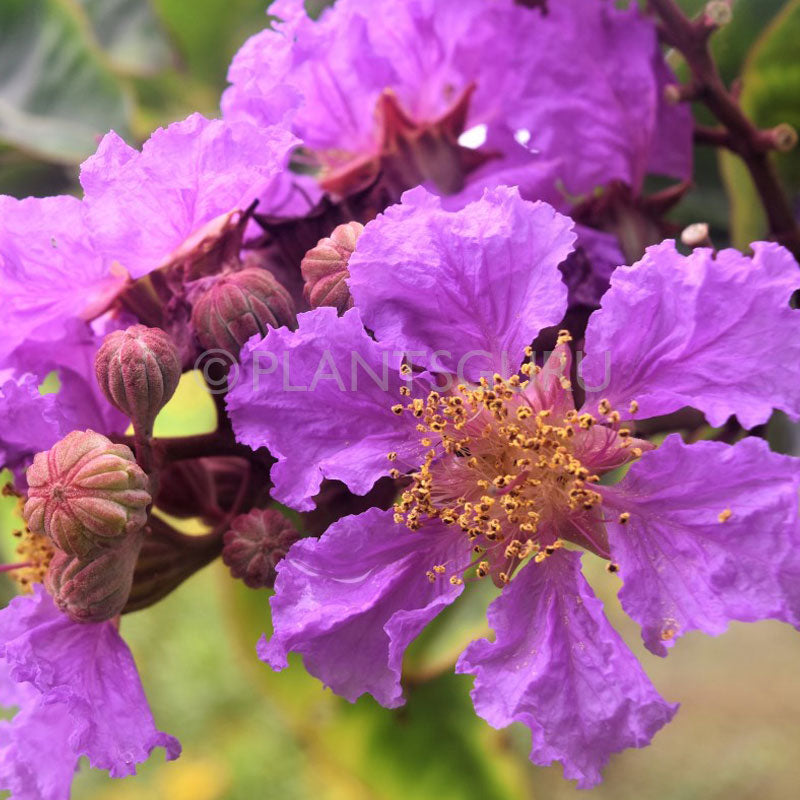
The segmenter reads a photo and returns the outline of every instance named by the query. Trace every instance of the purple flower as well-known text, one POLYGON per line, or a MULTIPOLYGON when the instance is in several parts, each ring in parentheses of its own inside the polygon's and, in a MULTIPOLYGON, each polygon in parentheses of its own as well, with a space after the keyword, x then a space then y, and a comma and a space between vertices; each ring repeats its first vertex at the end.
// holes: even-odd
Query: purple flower
POLYGON ((545 15, 508 0, 384 0, 368 13, 358 0, 340 0, 316 21, 307 18, 301 0, 281 0, 269 9, 280 21, 248 41, 234 59, 222 105, 226 117, 250 119, 261 125, 287 122, 320 163, 323 185, 337 192, 377 173, 376 158, 383 158, 383 180, 406 178, 404 189, 423 181, 448 194, 462 191, 466 174, 479 167, 467 185, 462 205, 483 188, 503 183, 523 186, 526 197, 565 204, 563 189, 574 196, 619 179, 639 191, 644 175, 651 171, 685 179, 691 167, 691 119, 687 109, 665 104, 662 90, 671 77, 659 48, 653 23, 634 10, 620 11, 604 0, 561 0, 545 15), (471 155, 457 141, 463 132, 482 128, 487 142, 471 155))
POLYGON ((112 623, 76 624, 58 611, 50 597, 38 583, 32 595, 15 598, 0 614, 0 702, 6 707, 15 706, 19 709, 13 719, 1 723, 4 743, 0 747, 0 789, 10 790, 16 799, 61 800, 68 798, 71 781, 81 756, 86 756, 92 767, 107 770, 113 778, 134 774, 136 765, 146 760, 155 747, 165 747, 168 759, 178 758, 180 747, 178 741, 156 729, 130 652, 112 623))
POLYGON ((477 0, 458 3, 417 0, 410 2, 382 2, 378 13, 367 13, 358 0, 340 0, 315 23, 307 17, 301 0, 283 0, 272 5, 269 11, 283 21, 250 39, 234 59, 229 72, 230 87, 223 96, 222 106, 226 117, 246 117, 266 126, 286 118, 306 145, 322 154, 358 157, 375 153, 381 144, 380 130, 373 119, 380 96, 390 89, 404 112, 417 122, 430 122, 447 113, 457 98, 475 82, 466 127, 488 122, 497 114, 508 112, 523 83, 514 65, 522 60, 513 45, 521 43, 526 23, 529 30, 533 17, 509 0, 487 3, 477 0))
POLYGON ((94 239, 107 258, 120 262, 135 279, 174 262, 211 243, 237 221, 238 215, 259 198, 265 198, 264 211, 271 211, 287 201, 289 186, 286 166, 289 152, 297 142, 291 134, 278 127, 262 129, 248 122, 226 122, 195 115, 154 132, 139 153, 112 131, 103 138, 96 154, 84 163, 80 173, 94 239))
POLYGON ((800 341, 799 313, 788 306, 800 274, 790 256, 777 245, 757 244, 753 260, 730 251, 679 256, 671 243, 652 248, 638 264, 619 271, 586 333, 588 402, 576 410, 567 332, 542 368, 532 363, 529 343, 566 311, 566 292, 557 269, 572 245, 571 222, 544 204, 523 201, 514 189, 495 189, 460 212, 444 212, 436 198, 418 189, 366 227, 348 264, 355 307, 340 317, 328 307, 300 315, 298 330, 277 329, 245 346, 240 381, 227 399, 237 438, 253 447, 268 446, 276 457, 274 498, 303 511, 323 478, 336 478, 362 494, 382 475, 408 476, 395 509, 343 518, 317 540, 300 540, 279 566, 273 605, 274 636, 259 643, 259 655, 277 670, 285 667, 289 650, 303 654, 307 670, 350 701, 367 691, 388 707, 401 704, 400 667, 404 650, 425 624, 463 591, 465 580, 491 579, 502 590, 488 611, 495 639, 470 643, 456 669, 475 676, 473 699, 477 712, 497 728, 519 720, 531 729, 535 763, 564 762, 565 773, 583 787, 594 785, 612 752, 645 745, 676 711, 660 697, 608 621, 580 572, 580 554, 563 549, 565 541, 601 556, 623 577, 622 605, 642 626, 645 644, 658 655, 689 629, 719 634, 730 620, 777 619, 800 623, 798 500, 800 473, 797 460, 773 453, 761 439, 688 444, 672 435, 659 447, 635 436, 635 417, 696 405, 714 422, 735 413, 746 426, 763 421, 772 405, 800 413, 798 357, 787 357, 777 346, 800 341), (601 477, 626 464, 627 475, 613 486, 599 483, 601 477), (607 377, 601 369, 605 350, 611 354, 607 377))

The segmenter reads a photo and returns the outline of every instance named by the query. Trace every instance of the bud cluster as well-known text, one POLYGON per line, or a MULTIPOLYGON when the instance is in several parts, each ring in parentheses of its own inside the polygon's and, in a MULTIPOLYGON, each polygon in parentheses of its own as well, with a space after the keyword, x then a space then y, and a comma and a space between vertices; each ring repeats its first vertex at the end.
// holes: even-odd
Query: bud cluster
POLYGON ((148 477, 136 462, 130 448, 123 444, 115 444, 101 434, 89 430, 74 431, 54 445, 49 451, 38 453, 27 471, 29 490, 23 513, 31 533, 48 536, 54 551, 45 583, 59 607, 77 621, 98 621, 111 618, 120 612, 130 591, 133 572, 151 499, 148 477))

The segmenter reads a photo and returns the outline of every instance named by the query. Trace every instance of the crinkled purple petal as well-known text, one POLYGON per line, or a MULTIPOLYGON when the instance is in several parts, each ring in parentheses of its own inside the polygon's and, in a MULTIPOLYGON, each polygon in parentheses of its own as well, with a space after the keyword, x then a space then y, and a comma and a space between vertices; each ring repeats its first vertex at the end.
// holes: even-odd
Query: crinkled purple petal
POLYGON ((517 127, 530 132, 530 145, 540 150, 547 158, 558 158, 562 161, 561 177, 569 194, 582 195, 614 180, 624 181, 638 192, 648 170, 662 171, 676 178, 688 178, 691 170, 692 126, 690 110, 683 105, 666 106, 662 91, 669 74, 661 53, 654 24, 633 8, 626 11, 616 9, 613 3, 594 0, 560 0, 549 5, 549 13, 541 17, 532 36, 526 41, 526 96, 513 116, 517 127))
POLYGON ((404 650, 423 628, 461 593, 463 586, 452 585, 448 578, 461 573, 468 564, 471 552, 468 538, 436 521, 415 533, 393 522, 391 510, 371 509, 363 514, 340 519, 319 539, 304 539, 294 545, 279 566, 274 595, 271 602, 274 633, 269 642, 263 637, 258 646, 259 657, 277 671, 286 667, 289 651, 302 653, 306 669, 332 690, 352 702, 363 693, 371 693, 384 707, 396 707, 404 703, 400 681, 404 650), (440 564, 447 569, 432 582, 425 574, 440 564))
POLYGON ((235 55, 229 68, 227 78, 230 85, 223 93, 220 106, 226 119, 245 119, 261 126, 267 126, 285 123, 288 117, 302 102, 302 96, 299 90, 288 82, 292 68, 295 28, 307 19, 302 0, 279 0, 270 4, 270 14, 278 18, 268 28, 249 38, 235 55))
MULTIPOLYGON (((285 202, 288 155, 298 140, 282 128, 260 128, 246 121, 209 120, 197 113, 184 120, 155 131, 140 152, 131 149, 113 132, 104 137, 96 153, 82 166, 82 180, 95 241, 109 257, 118 260, 136 279, 169 261, 171 254, 205 226, 232 212, 245 209, 257 198, 268 199, 272 193, 285 202)), ((270 212, 267 205, 259 210, 270 212)))
POLYGON ((38 391, 39 380, 28 372, 19 379, 10 379, 0 382, 0 470, 4 467, 14 470, 18 475, 36 452, 47 449, 69 431, 63 430, 54 395, 43 395, 38 391))
POLYGON ((62 337, 69 322, 78 319, 90 319, 104 310, 125 281, 122 272, 109 269, 98 251, 93 249, 86 219, 86 209, 82 202, 71 196, 17 199, 0 195, 0 281, 2 285, 3 313, 0 319, 0 368, 7 355, 34 333, 39 340, 56 341, 62 337))
POLYGON ((513 372, 521 365, 525 349, 541 329, 559 323, 566 309, 567 291, 557 267, 571 251, 575 239, 571 221, 546 204, 523 201, 516 189, 504 187, 486 191, 482 199, 455 213, 442 210, 439 198, 419 187, 404 194, 402 203, 392 207, 366 227, 349 262, 351 292, 368 328, 375 331, 377 337, 413 354, 416 363, 473 379, 483 372, 513 372))
POLYGON ((336 309, 326 307, 298 315, 299 330, 271 329, 263 340, 253 339, 241 350, 241 371, 236 384, 227 397, 227 407, 238 441, 256 449, 265 445, 278 460, 272 469, 273 497, 299 510, 310 510, 323 478, 342 480, 354 493, 365 494, 379 477, 387 475, 394 465, 387 457, 388 452, 397 452, 403 460, 414 457, 420 447, 411 415, 396 416, 390 408, 403 399, 398 390, 402 384, 393 348, 374 342, 365 331, 357 309, 337 318, 336 309))
POLYGON ((600 310, 591 316, 586 335, 587 356, 580 369, 588 390, 587 406, 603 398, 624 413, 633 399, 638 402, 638 418, 667 414, 687 405, 703 411, 711 425, 720 426, 734 413, 747 429, 767 421, 774 407, 782 410, 795 420, 800 416, 800 311, 789 308, 791 293, 800 286, 800 269, 789 252, 776 244, 755 242, 753 259, 729 248, 714 255, 710 249, 696 249, 687 258, 679 254, 672 240, 653 247, 634 266, 616 269, 600 310))
MULTIPOLYGON (((29 684, 12 683, 17 692, 13 702, 1 701, 5 707, 15 705, 21 708, 11 720, 0 721, 0 791, 8 791, 15 800, 69 800, 71 783, 78 765, 78 757, 69 742, 72 724, 67 707, 60 703, 46 703, 38 692, 29 684)), ((6 665, 0 661, 0 672, 7 673, 6 665)))
POLYGON ((724 631, 730 620, 751 621, 772 618, 798 625, 800 621, 800 529, 798 525, 798 489, 800 485, 800 461, 771 452, 763 440, 749 437, 735 445, 706 441, 686 446, 677 434, 671 436, 657 449, 642 456, 619 485, 603 489, 605 507, 614 510, 608 525, 612 557, 619 562, 623 584, 619 597, 626 612, 642 625, 644 642, 652 652, 663 656, 676 639, 692 629, 716 635, 724 631), (630 521, 623 526, 615 520, 622 511, 630 513, 630 521))
POLYGON ((46 706, 56 704, 63 707, 70 720, 68 743, 76 759, 86 754, 92 767, 108 770, 112 778, 135 774, 135 765, 146 760, 155 747, 165 747, 168 759, 176 758, 181 751, 178 741, 156 729, 131 653, 112 623, 86 624, 75 623, 58 611, 50 596, 37 584, 32 595, 15 598, 0 614, 0 659, 4 661, 13 680, 30 683, 41 696, 38 702, 46 706))
POLYGON ((489 608, 489 621, 496 634, 493 642, 483 638, 470 644, 459 659, 455 671, 476 675, 472 697, 477 713, 497 729, 522 721, 532 732, 531 760, 543 766, 561 760, 566 778, 577 779, 579 788, 588 788, 598 783, 611 754, 627 748, 647 746, 655 733, 672 718, 678 707, 662 700, 634 656, 605 618, 601 605, 580 573, 580 554, 560 550, 539 564, 527 564, 489 608))

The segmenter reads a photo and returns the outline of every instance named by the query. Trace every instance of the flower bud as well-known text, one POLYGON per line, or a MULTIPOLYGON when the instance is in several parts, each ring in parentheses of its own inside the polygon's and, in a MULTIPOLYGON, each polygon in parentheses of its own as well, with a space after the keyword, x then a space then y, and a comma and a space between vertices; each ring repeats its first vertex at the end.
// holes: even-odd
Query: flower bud
POLYGON ((696 222, 685 227, 681 233, 681 241, 685 246, 693 248, 702 247, 711 247, 710 230, 708 223, 704 222, 696 222))
POLYGON ((74 431, 57 443, 49 451, 37 453, 26 474, 29 490, 23 513, 31 532, 46 534, 64 553, 84 558, 102 548, 117 544, 121 538, 138 530, 145 524, 151 497, 148 490, 148 478, 135 461, 132 451, 126 445, 113 443, 103 435, 88 431, 74 431))
POLYGON ((121 613, 129 597, 138 556, 143 538, 140 530, 123 539, 116 547, 100 552, 95 558, 81 559, 58 550, 51 561, 45 580, 45 585, 59 609, 76 622, 99 622, 111 619, 121 613))
POLYGON ((704 12, 706 19, 715 26, 720 27, 729 24, 733 17, 733 13, 731 5, 731 0, 711 0, 706 4, 704 12))
POLYGON ((195 303, 192 313, 192 324, 201 345, 207 349, 222 349, 237 356, 242 345, 255 334, 265 335, 268 327, 295 326, 296 320, 294 304, 288 291, 265 269, 249 268, 221 276, 195 303))
POLYGON ((316 246, 307 252, 301 263, 301 270, 305 282, 304 295, 313 309, 322 306, 334 306, 340 314, 352 307, 353 303, 346 280, 349 276, 348 261, 365 226, 354 221, 336 227, 329 237, 321 238, 316 246))
POLYGON ((181 363, 178 351, 172 340, 163 330, 135 324, 123 331, 115 331, 106 337, 95 358, 95 371, 100 388, 111 403, 130 418, 136 430, 149 436, 158 413, 174 394, 181 376, 181 363))
POLYGON ((230 568, 232 576, 243 580, 247 586, 254 589, 273 586, 276 575, 276 566, 299 536, 292 524, 280 513, 272 509, 261 510, 257 509, 233 519, 230 529, 225 533, 222 554, 223 562, 230 568))

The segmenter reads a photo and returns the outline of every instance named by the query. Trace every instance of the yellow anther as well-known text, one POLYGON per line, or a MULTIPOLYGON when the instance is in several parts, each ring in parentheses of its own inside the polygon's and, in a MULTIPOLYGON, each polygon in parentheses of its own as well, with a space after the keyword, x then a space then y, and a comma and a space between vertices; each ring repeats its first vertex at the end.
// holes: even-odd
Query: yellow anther
POLYGON ((387 459, 391 461, 395 461, 397 458, 397 453, 393 451, 387 454, 387 459))
POLYGON ((464 581, 456 576, 451 576, 449 580, 449 582, 453 585, 462 585, 464 581))
POLYGON ((397 415, 402 415, 402 414, 404 410, 404 406, 400 404, 396 404, 391 407, 392 414, 393 413, 397 415))
POLYGON ((630 519, 631 515, 629 512, 622 512, 617 519, 620 524, 627 524, 630 519))
POLYGON ((718 518, 719 522, 724 523, 732 517, 732 511, 729 507, 725 509, 719 513, 718 518))
POLYGON ((633 399, 630 403, 629 407, 629 411, 631 414, 635 414, 638 410, 639 409, 639 405, 637 401, 633 399))
POLYGON ((557 345, 565 344, 572 341, 572 336, 568 330, 563 329, 558 331, 557 345))

